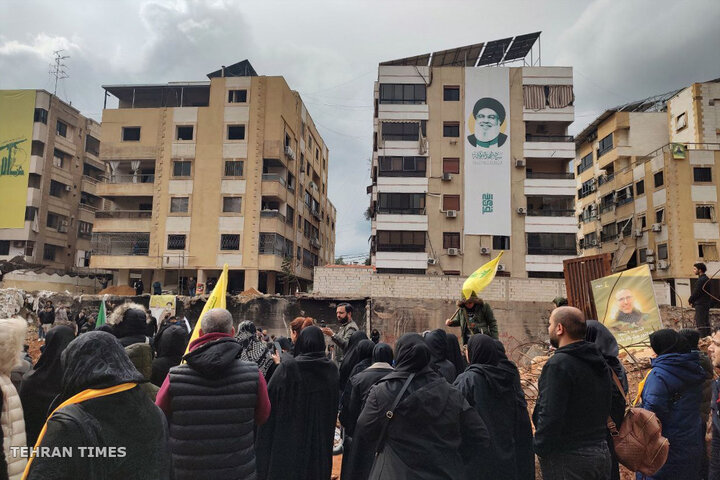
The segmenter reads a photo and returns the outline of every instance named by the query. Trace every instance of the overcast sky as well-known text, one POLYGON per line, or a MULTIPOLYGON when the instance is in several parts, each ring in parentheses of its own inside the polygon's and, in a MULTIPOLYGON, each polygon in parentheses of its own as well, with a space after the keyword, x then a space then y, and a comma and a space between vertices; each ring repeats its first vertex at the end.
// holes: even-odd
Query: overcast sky
POLYGON ((330 150, 329 197, 338 209, 336 257, 367 254, 370 225, 362 216, 368 204, 369 164, 372 147, 372 93, 378 62, 541 30, 542 65, 574 67, 576 119, 570 133, 577 133, 606 108, 720 76, 720 0, 649 0, 465 1, 437 0, 317 1, 141 0, 125 1, 91 0, 56 1, 1 0, 3 25, 0 35, 0 89, 41 88, 53 91, 48 72, 54 50, 63 49, 70 78, 61 82, 57 94, 81 110, 83 114, 100 120, 103 101, 102 84, 206 80, 206 73, 247 58, 260 75, 283 75, 292 89, 298 89, 330 150))

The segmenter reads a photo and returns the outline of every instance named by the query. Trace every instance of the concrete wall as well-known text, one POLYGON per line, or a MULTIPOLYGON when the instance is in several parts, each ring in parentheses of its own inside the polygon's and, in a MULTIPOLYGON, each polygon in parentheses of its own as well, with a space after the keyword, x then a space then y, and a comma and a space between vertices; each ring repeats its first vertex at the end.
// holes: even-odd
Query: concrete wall
POLYGON ((14 288, 29 291, 38 291, 45 290, 55 292, 69 292, 73 294, 92 294, 97 292, 102 288, 98 280, 93 278, 75 276, 40 273, 36 273, 31 271, 14 271, 4 275, 2 282, 0 284, 4 288, 14 288))

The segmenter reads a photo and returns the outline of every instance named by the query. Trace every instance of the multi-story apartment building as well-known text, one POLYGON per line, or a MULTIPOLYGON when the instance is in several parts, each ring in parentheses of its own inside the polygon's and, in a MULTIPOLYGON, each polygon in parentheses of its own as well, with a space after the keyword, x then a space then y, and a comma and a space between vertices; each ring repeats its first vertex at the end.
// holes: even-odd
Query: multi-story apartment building
POLYGON ((0 90, 0 109, 3 113, 0 131, 0 156, 4 160, 0 178, 0 204, 2 208, 0 224, 0 260, 8 260, 21 255, 30 264, 43 265, 61 272, 84 273, 89 265, 91 236, 95 210, 101 207, 101 200, 96 194, 97 184, 104 172, 104 164, 99 160, 100 138, 100 125, 57 97, 43 90, 0 90))
POLYGON ((147 287, 157 280, 166 288, 184 291, 185 281, 194 276, 200 289, 216 279, 224 263, 230 265, 229 288, 232 292, 252 288, 271 293, 307 287, 312 281, 313 267, 334 260, 336 210, 327 197, 329 151, 297 92, 290 89, 282 76, 258 76, 248 61, 244 61, 209 74, 209 81, 145 85, 105 85, 106 96, 117 98, 117 108, 103 109, 103 143, 101 158, 108 168, 108 180, 98 186, 98 194, 108 201, 108 207, 98 212, 93 238, 92 266, 113 270, 118 285, 131 283, 131 279, 139 276, 147 287))
POLYGON ((577 202, 576 207, 579 223, 579 244, 583 256, 611 252, 613 270, 618 271, 648 263, 655 279, 668 281, 675 293, 673 301, 680 305, 687 301, 690 291, 693 263, 703 261, 709 266, 709 275, 720 270, 717 246, 720 234, 716 217, 719 180, 717 162, 720 158, 720 79, 710 82, 694 84, 686 88, 608 110, 601 115, 576 137, 577 202))
POLYGON ((525 61, 540 33, 536 33, 381 63, 375 88, 374 147, 370 187, 372 228, 371 261, 379 272, 468 275, 504 249, 500 274, 521 277, 562 277, 563 259, 576 256, 576 222, 574 211, 575 180, 571 164, 575 156, 573 139, 568 134, 568 127, 574 120, 572 67, 535 67, 525 61), (522 66, 502 66, 520 60, 522 66))

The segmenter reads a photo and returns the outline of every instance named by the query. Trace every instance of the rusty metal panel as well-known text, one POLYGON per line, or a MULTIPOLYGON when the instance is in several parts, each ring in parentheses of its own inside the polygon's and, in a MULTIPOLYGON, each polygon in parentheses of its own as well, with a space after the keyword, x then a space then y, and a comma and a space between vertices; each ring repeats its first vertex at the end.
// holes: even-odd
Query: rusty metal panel
POLYGON ((587 319, 597 319, 597 312, 594 304, 591 286, 591 281, 611 274, 611 253, 606 253, 592 256, 581 257, 565 260, 563 261, 565 283, 567 292, 568 304, 576 307, 583 311, 587 319))

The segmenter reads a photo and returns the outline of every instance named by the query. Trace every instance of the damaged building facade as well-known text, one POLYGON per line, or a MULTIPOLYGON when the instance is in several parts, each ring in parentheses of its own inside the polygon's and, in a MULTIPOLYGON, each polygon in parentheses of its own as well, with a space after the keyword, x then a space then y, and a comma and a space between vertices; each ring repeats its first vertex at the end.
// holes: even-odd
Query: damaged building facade
POLYGON ((314 267, 334 260, 336 209, 327 197, 329 151, 297 91, 292 90, 281 76, 259 76, 247 60, 208 74, 209 81, 179 82, 157 85, 107 85, 103 121, 103 144, 100 155, 108 171, 107 180, 98 186, 98 195, 106 200, 106 207, 98 212, 92 239, 92 267, 113 271, 115 285, 131 285, 137 277, 148 287, 157 280, 164 288, 185 293, 188 280, 195 277, 199 293, 216 280, 224 263, 229 265, 229 292, 237 292, 252 288, 269 293, 305 290, 312 282, 314 267))

